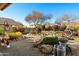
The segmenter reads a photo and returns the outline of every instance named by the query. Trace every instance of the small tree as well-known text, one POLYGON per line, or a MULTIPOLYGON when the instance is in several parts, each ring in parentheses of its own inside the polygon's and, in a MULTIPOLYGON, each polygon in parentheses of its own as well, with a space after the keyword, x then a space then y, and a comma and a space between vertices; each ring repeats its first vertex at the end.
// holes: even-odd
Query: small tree
POLYGON ((55 22, 58 23, 66 21, 67 22, 77 21, 79 18, 77 15, 69 14, 65 14, 63 15, 56 20, 55 22))
POLYGON ((34 24, 36 27, 37 24, 41 24, 45 23, 48 19, 51 19, 51 14, 49 15, 44 15, 43 13, 34 11, 34 12, 31 13, 33 14, 26 16, 25 20, 29 23, 32 24, 34 24))
POLYGON ((33 24, 38 30, 39 28, 39 24, 43 24, 44 23, 48 20, 51 19, 51 14, 47 15, 42 14, 44 13, 34 11, 34 12, 31 13, 33 14, 26 16, 25 20, 30 24, 33 24))

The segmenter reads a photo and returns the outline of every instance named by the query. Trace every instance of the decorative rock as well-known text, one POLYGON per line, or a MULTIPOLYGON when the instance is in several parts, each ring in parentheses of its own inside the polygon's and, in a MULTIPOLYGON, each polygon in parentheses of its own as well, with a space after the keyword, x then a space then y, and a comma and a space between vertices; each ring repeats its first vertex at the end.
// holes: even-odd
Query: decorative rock
POLYGON ((1 46, 4 46, 6 44, 2 43, 1 42, 1 46))
POLYGON ((37 42, 36 40, 36 45, 38 45, 42 43, 42 40, 38 40, 37 42))
POLYGON ((10 45, 5 46, 8 48, 10 48, 10 45))
POLYGON ((53 49, 53 47, 54 46, 50 45, 43 44, 39 46, 40 51, 45 54, 49 54, 52 53, 53 49))
POLYGON ((59 38, 59 41, 63 43, 67 43, 68 42, 68 38, 66 37, 61 37, 63 38, 59 38))

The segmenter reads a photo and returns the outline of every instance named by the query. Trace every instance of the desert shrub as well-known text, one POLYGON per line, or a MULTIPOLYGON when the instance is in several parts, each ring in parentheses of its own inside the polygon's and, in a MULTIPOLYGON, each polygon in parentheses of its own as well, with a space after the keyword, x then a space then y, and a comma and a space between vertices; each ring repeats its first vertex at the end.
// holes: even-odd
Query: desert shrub
POLYGON ((45 30, 45 25, 42 25, 42 30, 45 30))
POLYGON ((10 38, 8 34, 6 33, 4 37, 5 39, 9 40, 10 38))
POLYGON ((76 28, 71 26, 67 28, 67 30, 74 31, 76 30, 76 28))
POLYGON ((74 38, 70 37, 67 39, 72 40, 76 40, 74 38))
POLYGON ((16 26, 15 29, 17 31, 21 30, 20 29, 20 26, 16 26))
POLYGON ((77 27, 76 26, 75 31, 79 33, 79 27, 77 27))
POLYGON ((45 25, 45 30, 49 31, 52 30, 52 27, 48 25, 46 27, 45 25))
POLYGON ((20 32, 13 32, 9 33, 9 35, 10 39, 17 39, 22 36, 22 33, 20 32))
POLYGON ((54 25, 53 29, 56 31, 64 31, 65 30, 67 26, 63 25, 54 25))
POLYGON ((29 32, 32 34, 36 34, 38 32, 34 29, 33 29, 29 32))
POLYGON ((31 33, 32 30, 33 32, 33 28, 25 28, 25 31, 22 33, 25 34, 31 33))
POLYGON ((64 25, 60 25, 59 28, 60 31, 64 31, 66 28, 66 26, 64 25))
POLYGON ((22 26, 15 26, 17 27, 13 27, 14 32, 15 31, 18 31, 23 33, 25 30, 26 29, 22 26))
POLYGON ((20 27, 20 32, 22 32, 22 34, 25 30, 26 29, 22 27, 21 29, 20 27))
POLYGON ((2 26, 0 26, 0 35, 2 35, 4 31, 4 27, 2 26))
POLYGON ((10 33, 9 34, 10 39, 16 39, 16 36, 14 32, 10 33))
POLYGON ((45 44, 49 44, 52 45, 60 43, 59 42, 58 37, 45 37, 43 40, 44 45, 45 44))
POLYGON ((37 32, 37 33, 41 33, 42 29, 43 28, 40 27, 36 28, 37 32))
POLYGON ((37 48, 39 46, 35 44, 32 45, 33 48, 37 48))
POLYGON ((54 27, 54 31, 58 31, 59 30, 59 26, 57 25, 52 26, 54 27))

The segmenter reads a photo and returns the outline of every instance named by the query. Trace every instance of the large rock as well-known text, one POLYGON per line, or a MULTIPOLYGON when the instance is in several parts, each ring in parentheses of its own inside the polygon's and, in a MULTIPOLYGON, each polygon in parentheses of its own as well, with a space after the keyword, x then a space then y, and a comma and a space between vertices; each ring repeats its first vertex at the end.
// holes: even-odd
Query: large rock
POLYGON ((42 43, 42 40, 40 39, 34 43, 37 45, 38 45, 42 43))
POLYGON ((48 54, 52 53, 53 49, 53 46, 51 45, 45 44, 43 44, 38 47, 42 53, 47 54, 48 54))

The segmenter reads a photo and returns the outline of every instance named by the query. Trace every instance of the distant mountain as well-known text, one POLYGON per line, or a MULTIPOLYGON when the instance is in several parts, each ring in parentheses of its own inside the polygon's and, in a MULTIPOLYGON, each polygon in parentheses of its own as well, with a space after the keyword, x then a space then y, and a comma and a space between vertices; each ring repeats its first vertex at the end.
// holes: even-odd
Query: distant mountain
POLYGON ((4 22, 8 22, 9 25, 24 25, 19 22, 14 21, 13 19, 0 17, 0 25, 4 24, 4 22))

